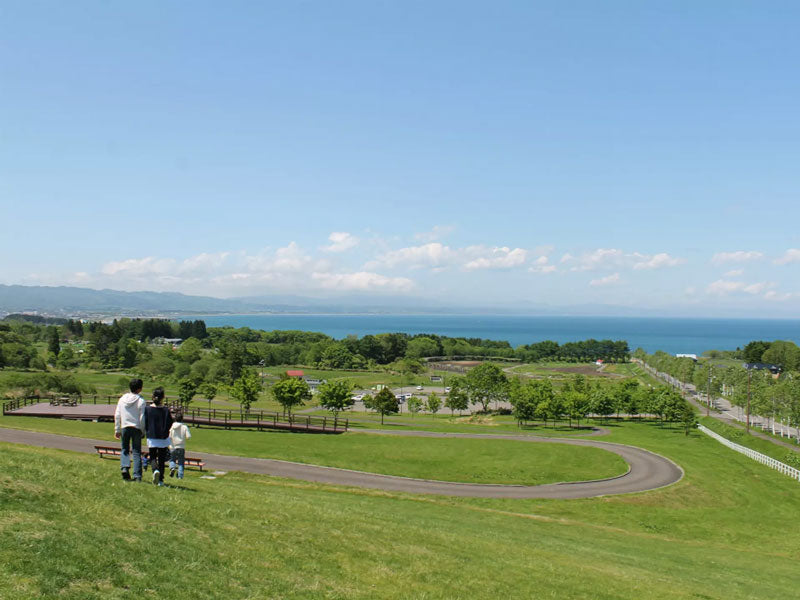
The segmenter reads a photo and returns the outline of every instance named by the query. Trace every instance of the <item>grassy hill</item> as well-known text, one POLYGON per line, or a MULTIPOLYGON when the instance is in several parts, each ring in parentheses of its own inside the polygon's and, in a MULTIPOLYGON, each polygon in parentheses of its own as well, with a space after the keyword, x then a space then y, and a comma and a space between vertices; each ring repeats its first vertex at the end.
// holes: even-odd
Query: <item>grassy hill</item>
POLYGON ((66 452, 0 444, 0 598, 138 598, 151 595, 160 598, 478 598, 500 595, 511 598, 791 598, 799 583, 800 538, 796 517, 800 499, 799 484, 729 450, 698 432, 687 438, 678 431, 648 423, 622 423, 607 439, 642 446, 670 457, 684 467, 687 476, 674 486, 647 493, 572 501, 471 499, 421 496, 343 488, 236 473, 203 479, 194 471, 176 487, 160 488, 145 484, 122 484, 115 462, 66 452))

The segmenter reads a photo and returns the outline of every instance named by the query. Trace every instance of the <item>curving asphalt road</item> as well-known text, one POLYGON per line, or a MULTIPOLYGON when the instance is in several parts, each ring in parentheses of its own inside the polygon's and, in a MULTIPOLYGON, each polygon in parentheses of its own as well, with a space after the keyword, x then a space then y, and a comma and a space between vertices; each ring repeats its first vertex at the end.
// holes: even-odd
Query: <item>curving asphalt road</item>
MULTIPOLYGON (((534 486, 456 483, 384 475, 270 459, 252 458, 192 452, 193 456, 201 457, 208 467, 215 470, 233 470, 329 484, 412 493, 470 497, 523 499, 528 498, 572 499, 648 491, 669 485, 683 478, 683 471, 679 466, 664 457, 636 447, 591 440, 548 438, 519 435, 445 433, 418 431, 397 431, 367 430, 371 434, 451 438, 500 439, 536 443, 545 442, 598 448, 618 454, 628 463, 629 469, 626 474, 614 478, 590 481, 549 484, 534 486)), ((94 453, 93 445, 109 445, 109 440, 96 440, 28 431, 0 428, 0 441, 88 453, 94 453)))

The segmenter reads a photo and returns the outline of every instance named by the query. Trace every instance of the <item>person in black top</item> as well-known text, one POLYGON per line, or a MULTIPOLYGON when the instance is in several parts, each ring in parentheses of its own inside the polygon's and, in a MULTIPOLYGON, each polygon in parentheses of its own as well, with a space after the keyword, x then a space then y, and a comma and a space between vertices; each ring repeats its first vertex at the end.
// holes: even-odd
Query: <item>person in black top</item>
POLYGON ((170 442, 169 432, 173 422, 169 407, 162 406, 165 396, 163 387, 158 387, 153 391, 152 404, 145 408, 145 426, 149 449, 150 464, 153 470, 153 483, 163 487, 165 463, 170 442))

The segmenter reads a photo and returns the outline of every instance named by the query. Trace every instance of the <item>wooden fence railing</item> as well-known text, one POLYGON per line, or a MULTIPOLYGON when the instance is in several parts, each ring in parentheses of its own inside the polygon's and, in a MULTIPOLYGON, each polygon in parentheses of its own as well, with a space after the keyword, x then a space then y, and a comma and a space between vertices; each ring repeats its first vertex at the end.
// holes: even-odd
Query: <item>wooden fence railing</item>
POLYGON ((202 425, 222 426, 226 428, 237 427, 254 427, 258 429, 268 428, 275 429, 289 429, 297 431, 302 431, 330 433, 341 433, 348 430, 349 420, 336 417, 325 417, 306 415, 285 414, 277 412, 259 410, 255 411, 236 411, 228 409, 222 409, 194 408, 182 408, 184 422, 202 425))

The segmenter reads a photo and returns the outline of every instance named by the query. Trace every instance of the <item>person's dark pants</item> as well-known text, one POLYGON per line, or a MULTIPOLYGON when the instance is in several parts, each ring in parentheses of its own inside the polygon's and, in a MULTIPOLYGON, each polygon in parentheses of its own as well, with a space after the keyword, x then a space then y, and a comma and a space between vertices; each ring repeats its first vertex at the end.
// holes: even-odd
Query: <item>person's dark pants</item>
POLYGON ((129 471, 131 464, 131 447, 133 455, 133 479, 141 479, 142 475, 141 446, 141 441, 143 436, 141 430, 135 427, 124 427, 121 432, 121 468, 123 472, 129 471))
POLYGON ((149 450, 149 456, 151 468, 159 471, 159 477, 160 481, 164 481, 164 474, 165 464, 169 450, 167 447, 159 448, 150 447, 149 450))

